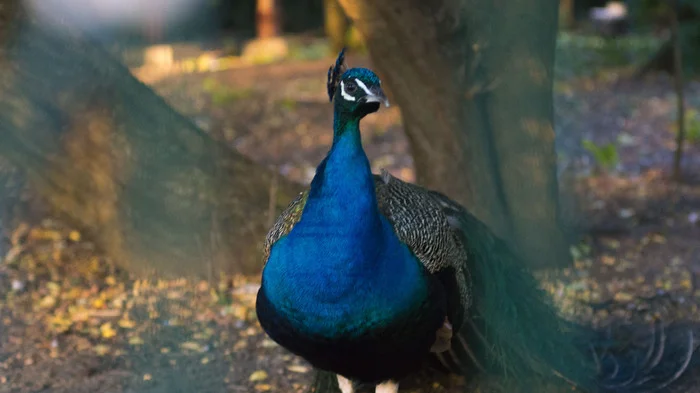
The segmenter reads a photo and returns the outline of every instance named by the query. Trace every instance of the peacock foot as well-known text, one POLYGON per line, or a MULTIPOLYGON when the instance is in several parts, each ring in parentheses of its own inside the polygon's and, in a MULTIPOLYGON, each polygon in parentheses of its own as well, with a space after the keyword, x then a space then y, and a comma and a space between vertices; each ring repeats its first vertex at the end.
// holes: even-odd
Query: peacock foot
POLYGON ((391 381, 387 381, 376 386, 375 391, 375 393, 398 393, 398 383, 391 381))
POLYGON ((351 381, 346 378, 341 376, 342 375, 337 375, 338 384, 341 391, 341 393, 353 393, 356 391, 355 390, 351 381))
POLYGON ((441 353, 446 351, 451 348, 451 343, 452 335, 453 331, 452 326, 449 322, 448 318, 445 318, 444 324, 440 327, 436 333, 436 339, 430 350, 432 352, 437 353, 441 353))

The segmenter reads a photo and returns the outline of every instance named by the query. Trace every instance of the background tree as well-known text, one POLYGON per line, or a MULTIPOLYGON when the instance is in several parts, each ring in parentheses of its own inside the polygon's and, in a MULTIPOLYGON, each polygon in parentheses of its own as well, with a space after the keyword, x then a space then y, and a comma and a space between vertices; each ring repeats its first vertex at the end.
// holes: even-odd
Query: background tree
POLYGON ((346 44, 346 37, 348 33, 349 25, 348 20, 343 10, 337 0, 324 0, 324 5, 325 15, 324 22, 325 32, 330 44, 330 49, 333 54, 338 53, 346 44))
POLYGON ((674 70, 673 74, 674 80, 674 87, 676 94, 676 98, 677 110, 676 114, 677 118, 677 125, 676 146, 674 154, 673 173, 675 180, 682 180, 682 171, 681 167, 685 137, 685 125, 686 121, 685 110, 684 87, 682 51, 682 43, 679 30, 678 12, 679 4, 678 0, 671 0, 669 5, 672 11, 672 20, 671 24, 674 60, 674 70))
POLYGON ((279 35, 281 31, 279 23, 280 18, 277 0, 257 0, 256 7, 256 29, 257 37, 262 39, 275 37, 279 35))
POLYGON ((575 5, 574 0, 560 0, 559 7, 559 22, 560 28, 565 29, 570 29, 574 27, 575 21, 575 5))
MULTIPOLYGON (((678 32, 682 45, 684 71, 692 75, 700 74, 700 3, 695 0, 679 0, 676 5, 673 1, 665 0, 644 0, 630 3, 632 13, 637 23, 652 26, 657 30, 672 29, 673 24, 678 22, 678 32)), ((662 71, 671 74, 675 73, 674 60, 674 34, 669 34, 667 40, 659 49, 640 69, 638 74, 642 75, 651 72, 662 71)))
POLYGON ((566 242, 559 225, 558 188, 555 167, 552 94, 552 79, 558 12, 556 4, 545 0, 508 2, 507 8, 501 3, 471 0, 399 1, 340 0, 346 12, 365 37, 373 63, 381 74, 394 101, 401 107, 404 127, 410 141, 419 183, 446 193, 470 208, 499 234, 512 241, 524 256, 538 265, 560 264, 569 260, 566 242))

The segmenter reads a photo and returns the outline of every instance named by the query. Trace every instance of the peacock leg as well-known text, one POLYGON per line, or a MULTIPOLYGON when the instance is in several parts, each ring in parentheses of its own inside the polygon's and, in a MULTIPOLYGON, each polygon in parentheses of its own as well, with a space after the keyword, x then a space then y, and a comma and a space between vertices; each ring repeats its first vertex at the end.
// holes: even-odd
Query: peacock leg
POLYGON ((438 353, 444 352, 450 349, 451 345, 452 333, 452 326, 446 317, 443 325, 439 328, 436 334, 436 339, 433 345, 430 350, 431 352, 438 353))
POLYGON ((375 393, 398 393, 398 383, 391 381, 387 381, 376 386, 375 393))
POLYGON ((337 375, 338 384, 340 389, 342 393, 354 393, 355 391, 351 381, 340 375, 337 375))

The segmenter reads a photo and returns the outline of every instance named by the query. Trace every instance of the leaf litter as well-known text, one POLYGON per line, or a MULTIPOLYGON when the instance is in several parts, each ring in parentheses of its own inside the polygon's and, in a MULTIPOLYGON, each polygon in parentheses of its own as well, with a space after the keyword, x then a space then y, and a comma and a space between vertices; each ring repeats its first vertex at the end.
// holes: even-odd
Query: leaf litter
MULTIPOLYGON (((215 287, 207 282, 184 279, 137 279, 117 270, 109 260, 100 256, 92 245, 75 231, 54 220, 46 220, 35 226, 24 224, 18 226, 12 236, 12 246, 0 268, 0 314, 5 328, 0 329, 0 375, 4 376, 0 389, 25 386, 29 375, 37 376, 21 368, 47 361, 83 357, 104 367, 90 372, 96 375, 122 371, 131 377, 124 379, 130 384, 156 383, 177 386, 180 382, 172 379, 177 367, 187 368, 190 374, 195 371, 210 375, 211 382, 189 375, 188 380, 199 379, 206 382, 193 384, 201 391, 222 391, 232 386, 246 386, 252 390, 267 391, 292 386, 278 378, 269 378, 261 366, 270 364, 263 356, 272 351, 282 351, 273 342, 265 337, 255 318, 254 301, 258 284, 255 278, 233 277, 235 286, 229 303, 221 303, 215 287), (152 367, 154 354, 166 367, 152 367), (251 359, 249 351, 260 347, 262 352, 251 359), (22 355, 6 358, 3 353, 18 353, 22 355), (247 364, 241 365, 240 358, 247 359, 247 364), (29 351, 33 354, 27 358, 23 354, 29 351)), ((73 391, 79 381, 58 381, 47 377, 44 384, 58 391, 73 391)), ((290 366, 295 373, 302 375, 309 372, 305 365, 290 366)), ((286 361, 278 367, 283 369, 290 364, 286 361)))

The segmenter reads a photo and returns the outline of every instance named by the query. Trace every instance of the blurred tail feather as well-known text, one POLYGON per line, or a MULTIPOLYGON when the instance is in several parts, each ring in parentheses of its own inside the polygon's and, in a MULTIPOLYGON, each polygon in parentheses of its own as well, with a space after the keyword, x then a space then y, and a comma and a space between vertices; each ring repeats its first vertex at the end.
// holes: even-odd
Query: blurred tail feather
POLYGON ((435 193, 447 210, 453 225, 461 229, 462 241, 468 251, 467 263, 475 286, 473 305, 468 320, 456 335, 451 350, 435 356, 438 363, 446 370, 468 376, 480 371, 497 376, 503 381, 503 391, 532 391, 538 383, 557 381, 590 392, 658 392, 672 385, 700 363, 697 352, 699 328, 679 325, 668 328, 656 323, 651 331, 639 325, 615 326, 599 332, 563 319, 533 275, 525 269, 525 265, 502 240, 498 238, 480 221, 460 206, 439 194, 435 193))
POLYGON ((337 382, 337 376, 333 373, 321 370, 316 369, 314 372, 314 379, 307 392, 308 393, 341 393, 340 389, 337 382))
POLYGON ((598 370, 600 390, 604 392, 657 392, 662 391, 681 379, 689 370, 697 368, 700 364, 698 353, 698 327, 687 324, 678 324, 667 326, 655 321, 649 328, 636 324, 609 326, 600 332, 592 351, 598 370))
POLYGON ((474 283, 474 300, 468 319, 454 339, 452 348, 437 358, 445 369, 468 376, 479 370, 499 376, 505 383, 505 387, 518 386, 525 388, 525 381, 552 380, 585 388, 593 386, 595 364, 581 343, 590 342, 589 331, 562 320, 533 275, 526 270, 524 264, 501 239, 497 238, 484 224, 461 207, 444 198, 444 205, 454 225, 461 229, 463 243, 468 252, 467 264, 474 283))

